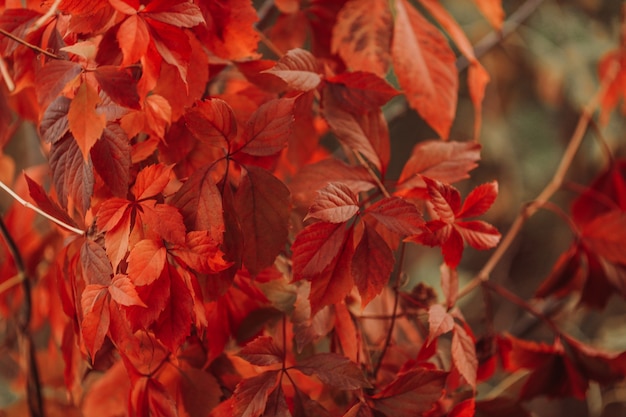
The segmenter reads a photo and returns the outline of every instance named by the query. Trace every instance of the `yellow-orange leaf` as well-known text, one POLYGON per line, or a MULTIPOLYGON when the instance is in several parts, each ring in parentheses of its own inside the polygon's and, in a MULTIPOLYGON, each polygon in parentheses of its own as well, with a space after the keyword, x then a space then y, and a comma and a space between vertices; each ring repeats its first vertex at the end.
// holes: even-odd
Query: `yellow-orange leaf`
POLYGON ((101 102, 96 89, 85 82, 83 82, 79 88, 74 99, 70 103, 68 114, 69 128, 75 139, 80 149, 84 159, 88 160, 89 151, 100 137, 106 125, 105 115, 96 113, 96 106, 101 102))
POLYGON ((396 0, 396 17, 392 47, 392 57, 397 78, 406 95, 409 104, 442 138, 446 139, 455 115, 457 100, 458 74, 455 64, 455 56, 443 35, 416 10, 405 0, 396 0))

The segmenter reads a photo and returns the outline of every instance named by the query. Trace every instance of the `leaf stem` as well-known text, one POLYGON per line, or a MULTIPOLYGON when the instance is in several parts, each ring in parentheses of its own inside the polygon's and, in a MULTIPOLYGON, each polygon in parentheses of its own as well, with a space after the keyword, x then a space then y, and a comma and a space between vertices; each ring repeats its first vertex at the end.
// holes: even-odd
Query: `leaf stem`
POLYGON ((62 221, 40 209, 36 206, 30 203, 22 198, 9 187, 0 180, 0 188, 1 188, 17 201, 25 207, 31 209, 44 217, 69 231, 70 231, 81 236, 85 234, 85 231, 78 228, 72 226, 62 221))
POLYGON ((32 311, 32 300, 31 283, 26 271, 22 256, 3 219, 0 216, 0 232, 13 258, 18 273, 17 277, 21 283, 24 295, 24 302, 21 313, 18 317, 17 322, 17 327, 22 343, 22 349, 26 358, 27 388, 26 396, 29 410, 31 417, 44 417, 44 412, 39 373, 32 336, 29 329, 32 311))
POLYGON ((63 59, 59 56, 30 43, 20 38, 5 30, 0 28, 0 34, 1 34, 9 38, 18 43, 27 47, 48 57, 54 59, 60 60, 63 59))
POLYGON ((533 201, 525 205, 515 219, 513 223, 501 242, 487 262, 474 278, 463 288, 459 291, 458 298, 465 296, 482 283, 488 280, 491 273, 516 238, 526 220, 536 213, 538 209, 545 205, 552 196, 562 186, 566 174, 582 142, 595 110, 608 86, 618 73, 619 66, 615 64, 610 68, 596 93, 584 108, 574 131, 557 169, 551 180, 533 201))
POLYGON ((376 184, 379 189, 386 198, 389 198, 391 195, 376 174, 372 169, 369 164, 358 151, 353 150, 353 152, 359 162, 368 172, 376 184))
POLYGON ((383 349, 373 371, 373 378, 376 379, 391 341, 395 324, 399 302, 399 294, 400 278, 403 273, 403 267, 405 254, 406 244, 402 242, 400 251, 400 257, 398 263, 398 273, 396 274, 395 281, 393 288, 394 294, 394 303, 390 322, 383 349))

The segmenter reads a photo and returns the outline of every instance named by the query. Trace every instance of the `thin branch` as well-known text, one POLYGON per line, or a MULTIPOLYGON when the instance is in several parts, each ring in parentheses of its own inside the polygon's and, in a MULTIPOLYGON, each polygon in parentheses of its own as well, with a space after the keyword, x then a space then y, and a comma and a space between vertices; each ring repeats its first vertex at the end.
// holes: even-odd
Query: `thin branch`
POLYGON ((20 38, 5 30, 0 28, 0 34, 1 34, 27 47, 48 57, 54 59, 61 60, 62 58, 57 55, 52 53, 37 46, 29 43, 26 41, 20 38))
POLYGON ((537 318, 541 320, 549 326, 555 334, 559 335, 563 334, 553 321, 548 318, 544 313, 520 297, 500 285, 487 281, 482 282, 482 286, 498 294, 504 298, 517 305, 537 318))
POLYGON ((0 294, 1 294, 19 284, 24 280, 24 276, 19 273, 5 281, 0 284, 0 294))
POLYGON ((259 7, 257 12, 258 20, 254 26, 260 30, 264 29, 267 22, 272 15, 271 11, 275 10, 274 4, 274 0, 265 0, 263 4, 259 7))
POLYGON ((35 31, 40 28, 43 24, 47 22, 49 18, 56 14, 58 6, 59 6, 62 0, 55 0, 54 2, 45 14, 40 17, 32 26, 33 27, 29 28, 29 33, 35 31))
POLYGON ((380 190, 386 198, 389 198, 391 195, 376 174, 372 169, 369 164, 358 151, 353 151, 356 157, 359 162, 368 172, 380 190))
POLYGON ((24 295, 24 301, 21 313, 18 317, 17 322, 17 329, 22 341, 22 347, 27 363, 26 367, 27 381, 27 401, 31 417, 44 417, 44 412, 39 373, 32 336, 29 329, 32 311, 32 292, 30 280, 27 274, 24 262, 20 252, 16 244, 4 222, 0 216, 0 232, 14 260, 17 271, 20 278, 24 295))
POLYGON ((54 217, 37 207, 22 198, 9 187, 0 180, 0 187, 4 190, 23 206, 33 210, 44 217, 69 231, 79 235, 84 235, 85 231, 78 228, 72 226, 54 217))
POLYGON ((563 155, 556 171, 552 179, 540 193, 535 200, 525 206, 515 219, 512 225, 497 248, 478 274, 459 292, 458 298, 465 296, 483 282, 488 280, 491 273, 516 238, 526 220, 536 213, 538 209, 542 207, 562 185, 566 174, 577 152, 584 137, 595 110, 608 86, 617 74, 620 67, 616 64, 611 67, 594 96, 583 110, 575 130, 563 155))
POLYGON ((16 87, 14 82, 8 70, 8 68, 4 59, 0 56, 0 73, 5 82, 10 93, 14 91, 16 87))
POLYGON ((255 28, 255 30, 258 35, 263 43, 275 54, 280 58, 284 57, 284 52, 269 39, 263 32, 258 29, 255 28))
POLYGON ((397 312, 399 303, 399 294, 400 278, 403 273, 403 267, 406 245, 403 241, 400 251, 401 249, 398 265, 398 272, 395 278, 395 281, 393 289, 394 293, 394 302, 391 319, 383 348, 383 349, 373 371, 373 378, 376 379, 384 359, 385 355, 390 344, 394 329, 397 316, 397 312))
MULTIPOLYGON (((543 2, 545 0, 527 0, 509 16, 504 23, 501 32, 493 31, 477 42, 474 46, 474 51, 476 58, 480 58, 514 32, 519 28, 521 24, 529 18, 543 2)), ((464 70, 470 63, 465 56, 460 56, 457 60, 456 65, 459 71, 464 70)))

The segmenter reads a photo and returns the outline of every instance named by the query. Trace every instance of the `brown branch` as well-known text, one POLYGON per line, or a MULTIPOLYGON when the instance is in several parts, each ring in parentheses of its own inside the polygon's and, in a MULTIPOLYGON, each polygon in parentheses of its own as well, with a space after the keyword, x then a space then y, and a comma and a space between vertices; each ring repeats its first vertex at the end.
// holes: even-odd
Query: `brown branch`
POLYGON ((483 282, 487 281, 491 273, 516 238, 526 220, 536 213, 538 209, 542 207, 562 185, 566 174, 582 142, 595 110, 608 86, 616 76, 619 69, 619 65, 615 64, 608 71, 597 92, 584 109, 580 117, 575 130, 563 155, 553 178, 534 200, 524 207, 515 219, 512 225, 490 258, 479 272, 459 293, 458 298, 465 296, 483 282))
POLYGON ((20 38, 5 30, 0 28, 0 34, 1 34, 9 38, 18 43, 27 47, 48 57, 54 59, 60 60, 63 59, 59 56, 30 43, 20 38))
POLYGON ((20 252, 16 244, 4 222, 0 216, 0 232, 12 256, 19 275, 21 278, 21 283, 24 295, 24 302, 20 313, 16 321, 18 333, 21 337, 22 347, 26 359, 27 387, 27 401, 31 417, 44 417, 44 412, 38 366, 36 360, 35 350, 32 336, 29 329, 32 310, 32 294, 31 283, 29 278, 20 252))

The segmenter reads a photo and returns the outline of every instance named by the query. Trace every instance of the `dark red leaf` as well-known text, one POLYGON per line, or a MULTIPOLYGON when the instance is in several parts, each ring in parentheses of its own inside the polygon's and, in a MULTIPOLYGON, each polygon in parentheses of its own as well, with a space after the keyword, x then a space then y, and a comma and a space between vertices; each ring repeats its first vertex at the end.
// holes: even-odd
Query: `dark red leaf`
POLYGON ((375 229, 366 224, 364 228, 363 234, 356 248, 352 259, 351 268, 351 272, 356 286, 362 299, 361 301, 362 307, 366 305, 376 296, 381 293, 388 281, 395 262, 393 253, 387 244, 375 229))
POLYGON ((250 166, 247 170, 247 175, 243 178, 235 196, 235 208, 240 221, 241 228, 244 238, 244 244, 243 263, 252 275, 256 275, 263 269, 273 264, 276 257, 284 247, 287 240, 290 208, 290 194, 286 186, 269 172, 261 168, 250 166))
POLYGON ((196 103, 198 105, 190 109, 186 112, 185 117, 186 126, 197 138, 210 144, 227 148, 229 143, 236 137, 237 131, 237 125, 235 116, 233 111, 227 102, 214 98, 213 99, 196 103))
POLYGON ((268 336, 261 336, 248 343, 245 347, 241 349, 238 355, 247 361, 254 365, 261 366, 265 366, 280 363, 283 361, 283 351, 274 342, 273 338, 268 336))
POLYGON ((293 112, 295 99, 289 98, 282 98, 270 101, 260 106, 251 116, 246 125, 244 132, 244 146, 240 149, 248 155, 257 156, 268 156, 273 155, 281 151, 287 144, 294 120, 293 112))
POLYGON ((348 229, 344 223, 335 224, 322 222, 318 222, 308 226, 301 231, 297 236, 295 241, 292 246, 292 260, 295 280, 306 279, 310 279, 326 271, 337 258, 341 252, 348 233, 348 229))
POLYGON ((384 413, 389 416, 406 417, 410 417, 414 416, 418 413, 423 413, 432 409, 444 393, 445 383, 448 373, 438 370, 431 370, 424 368, 416 368, 400 374, 389 384, 372 397, 375 405, 375 409, 384 413))
POLYGON ((71 218, 67 212, 63 209, 54 201, 50 197, 46 192, 41 185, 38 184, 25 173, 24 172, 24 177, 28 186, 29 194, 38 207, 45 212, 55 218, 71 226, 78 227, 75 221, 71 218))
POLYGON ((381 200, 375 203, 366 209, 366 213, 387 229, 402 236, 418 234, 424 225, 424 221, 421 214, 415 205, 397 197, 389 197, 381 200))
POLYGON ((295 368, 308 375, 315 375, 324 383, 338 389, 351 390, 361 388, 367 388, 371 387, 363 372, 357 364, 351 361, 344 356, 332 353, 321 353, 299 361, 295 368))
POLYGON ((102 136, 94 145, 90 153, 94 168, 103 180, 106 185, 116 197, 125 197, 127 196, 130 179, 131 155, 131 148, 128 142, 128 138, 122 128, 117 124, 110 123, 104 130, 102 136))
POLYGON ((327 79, 329 90, 336 102, 340 104, 343 108, 355 113, 359 113, 377 110, 388 102, 392 98, 400 93, 380 77, 370 72, 358 71, 343 73, 327 79))
POLYGON ((89 207, 94 185, 94 174, 90 157, 86 162, 81 151, 73 137, 69 134, 52 145, 49 157, 49 162, 52 173, 52 177, 61 205, 66 209, 70 201, 78 208, 81 213, 85 213, 89 207))
POLYGON ((134 109, 138 109, 141 107, 139 101, 139 96, 137 92, 137 82, 129 69, 122 68, 114 66, 100 66, 93 72, 102 90, 115 102, 123 106, 134 109))
POLYGON ((279 371, 268 371, 254 377, 245 379, 238 383, 234 393, 233 417, 258 417, 262 415, 265 410, 270 394, 275 388, 279 382, 279 371))
POLYGON ((69 109, 70 101, 67 97, 59 96, 52 101, 45 111, 39 126, 39 131, 43 140, 48 143, 54 143, 63 137, 69 130, 69 122, 67 116, 69 109))

